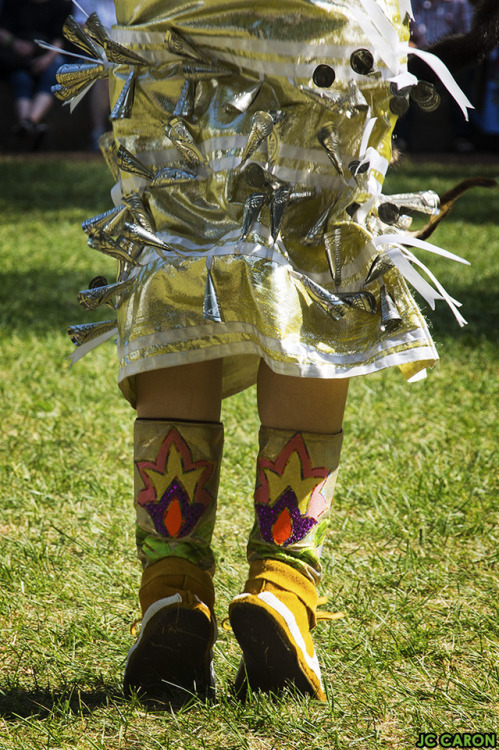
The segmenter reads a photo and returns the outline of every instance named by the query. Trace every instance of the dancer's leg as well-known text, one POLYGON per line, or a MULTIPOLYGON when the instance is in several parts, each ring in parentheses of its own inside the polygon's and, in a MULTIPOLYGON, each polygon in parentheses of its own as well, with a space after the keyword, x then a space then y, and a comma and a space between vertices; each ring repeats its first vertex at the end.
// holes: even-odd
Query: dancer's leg
POLYGON ((255 495, 255 522, 248 545, 250 570, 244 593, 232 602, 230 612, 232 626, 243 650, 244 660, 236 681, 238 691, 244 692, 247 680, 252 688, 275 692, 290 684, 323 700, 325 695, 310 633, 314 625, 317 599, 316 585, 320 578, 320 554, 330 512, 342 440, 341 429, 348 388, 348 380, 299 379, 277 375, 262 363, 258 383, 258 406, 262 423, 255 495))
POLYGON ((222 360, 212 360, 210 361, 141 373, 136 377, 137 413, 138 418, 159 419, 173 419, 214 422, 218 422, 220 418, 221 398, 222 360))
POLYGON ((169 696, 173 684, 182 689, 186 697, 195 692, 204 696, 213 689, 212 658, 211 652, 216 630, 213 611, 214 595, 212 579, 214 560, 210 545, 215 518, 216 500, 224 431, 220 422, 221 362, 196 364, 140 374, 136 381, 138 418, 135 424, 135 501, 137 516, 137 550, 144 567, 139 595, 143 614, 143 624, 139 639, 130 652, 125 670, 125 691, 139 690, 147 697, 169 696))
POLYGON ((321 434, 333 434, 341 431, 348 390, 349 379, 328 379, 293 377, 279 375, 273 372, 262 360, 258 376, 258 407, 261 424, 270 428, 305 431, 321 434))

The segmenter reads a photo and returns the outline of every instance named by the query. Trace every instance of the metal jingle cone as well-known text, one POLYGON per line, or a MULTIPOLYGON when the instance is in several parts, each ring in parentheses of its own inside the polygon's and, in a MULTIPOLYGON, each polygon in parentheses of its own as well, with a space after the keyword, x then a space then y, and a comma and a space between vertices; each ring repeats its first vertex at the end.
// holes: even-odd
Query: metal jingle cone
POLYGON ((320 104, 330 110, 341 111, 344 106, 348 104, 349 99, 345 94, 340 91, 332 90, 328 91, 324 90, 315 90, 299 84, 298 88, 307 96, 315 102, 320 104))
POLYGON ((190 167, 197 167, 206 166, 207 162, 205 157, 200 151, 195 144, 169 136, 170 139, 190 167))
POLYGON ((206 157, 201 152, 197 146, 192 135, 186 126, 179 117, 175 117, 165 126, 165 133, 182 155, 191 167, 205 166, 207 163, 206 157))
POLYGON ((178 74, 190 81, 211 81, 217 78, 225 78, 234 74, 234 70, 235 69, 209 63, 184 62, 178 65, 178 74))
POLYGON ((440 198, 438 194, 432 190, 420 191, 422 192, 397 194, 388 196, 391 202, 403 209, 413 211, 429 214, 437 215, 440 210, 440 198))
POLYGON ((72 15, 69 15, 66 19, 63 25, 63 34, 66 39, 84 51, 91 57, 98 59, 102 58, 102 51, 94 42, 72 15))
POLYGON ((259 215, 266 201, 267 197, 265 193, 252 193, 245 201, 242 225, 242 232, 241 239, 245 240, 253 224, 259 215))
POLYGON ((149 181, 154 178, 154 173, 149 169, 136 157, 129 151, 124 146, 120 145, 117 152, 117 161, 119 168, 123 171, 134 174, 144 178, 149 181))
POLYGON ((56 74, 56 80, 60 85, 69 89, 75 86, 79 88, 82 84, 87 85, 100 78, 106 78, 108 75, 108 68, 100 62, 96 63, 84 62, 86 63, 70 63, 60 66, 56 74))
POLYGON ((298 89, 304 94, 315 102, 329 109, 333 109, 337 107, 340 99, 347 100, 338 91, 315 90, 303 85, 298 85, 298 89))
POLYGON ((125 221, 124 228, 126 236, 134 242, 138 242, 142 244, 170 252, 172 248, 152 232, 147 230, 139 224, 132 224, 125 221))
POLYGON ((113 239, 112 237, 101 231, 89 236, 87 243, 89 247, 112 257, 124 263, 133 265, 137 265, 137 262, 130 253, 123 249, 118 238, 118 240, 113 239))
POLYGON ((314 190, 301 189, 294 190, 294 188, 290 194, 290 201, 291 205, 300 201, 311 199, 316 195, 314 190))
POLYGON ((252 117, 251 128, 246 145, 241 155, 240 167, 244 164, 259 147, 264 140, 272 133, 274 126, 274 122, 271 114, 263 111, 258 111, 252 117))
POLYGON ((233 75, 234 69, 227 66, 223 66, 205 63, 184 62, 180 67, 180 74, 189 80, 194 81, 212 80, 218 78, 233 75))
POLYGON ((116 328, 116 322, 115 320, 90 323, 69 326, 67 330, 72 342, 77 346, 80 346, 116 328))
POLYGON ((103 48, 105 42, 108 37, 107 31, 96 12, 92 12, 87 18, 85 22, 85 30, 91 38, 95 41, 103 48))
POLYGON ((150 186, 152 188, 157 188, 170 187, 174 185, 189 182, 196 179, 197 175, 193 172, 192 172, 174 167, 164 167, 155 174, 150 186))
POLYGON ((343 170, 341 164, 341 158, 339 148, 339 140, 337 134, 332 130, 326 126, 323 126, 317 134, 319 142, 326 152, 335 169, 341 177, 343 174, 343 170))
POLYGON ((244 90, 233 97, 225 106, 225 111, 235 110, 241 113, 246 112, 253 103, 261 90, 262 85, 262 81, 260 81, 250 88, 244 90))
POLYGON ((133 217, 136 223, 141 225, 145 229, 151 232, 155 231, 154 221, 151 214, 146 208, 139 193, 137 192, 133 192, 126 195, 122 198, 125 205, 133 217))
POLYGON ((116 307, 112 299, 126 290, 131 284, 131 280, 127 280, 122 282, 93 287, 80 291, 77 296, 78 302, 83 308, 89 311, 95 309, 101 305, 105 304, 113 309, 116 307))
POLYGON ((273 165, 277 158, 279 152, 280 144, 276 129, 274 129, 270 134, 267 139, 267 156, 269 165, 273 165))
POLYGON ((403 231, 406 232, 410 231, 412 224, 413 218, 409 215, 405 214, 401 214, 398 219, 394 226, 403 231))
POLYGON ((323 237, 326 229, 327 223, 332 206, 328 206, 326 209, 308 231, 303 240, 304 244, 309 245, 317 245, 323 237))
POLYGON ((108 167, 116 183, 120 179, 118 160, 118 148, 112 131, 107 131, 101 135, 98 142, 101 152, 108 167))
POLYGON ((172 28, 169 28, 165 34, 165 42, 168 49, 171 53, 178 56, 191 58, 197 61, 207 61, 207 57, 181 34, 172 28))
POLYGON ((121 234, 117 239, 117 243, 129 260, 119 260, 117 281, 120 282, 127 279, 132 268, 138 264, 138 259, 144 249, 144 245, 135 243, 130 239, 121 234))
POLYGON ((386 291, 385 284, 380 284, 380 305, 381 325, 381 329, 389 333, 396 329, 401 324, 402 320, 397 308, 396 304, 390 294, 386 291))
POLYGON ((109 118, 111 121, 130 118, 133 105, 135 85, 136 73, 135 69, 132 69, 128 75, 127 78, 112 110, 109 118))
POLYGON ((348 306, 335 294, 330 292, 307 276, 303 275, 302 279, 305 284, 316 301, 336 320, 340 320, 344 315, 348 306))
POLYGON ((150 64, 148 60, 129 50, 125 47, 117 43, 110 39, 107 39, 104 48, 108 60, 114 64, 137 65, 142 65, 149 66, 150 64))
POLYGON ((223 322, 222 319, 218 300, 214 284, 211 273, 211 257, 210 259, 210 264, 207 263, 207 275, 203 305, 203 316, 204 318, 213 322, 223 322))
POLYGON ((194 112, 196 89, 196 81, 185 80, 181 92, 175 106, 173 113, 174 117, 180 117, 191 118, 194 112))
POLYGON ((342 263, 341 240, 342 233, 340 228, 336 227, 324 235, 324 240, 327 259, 331 275, 337 290, 341 285, 341 271, 342 263))
POLYGON ((338 297, 352 308, 362 312, 373 314, 376 312, 377 308, 376 299, 372 293, 364 291, 356 292, 337 293, 338 297))
POLYGON ((65 102, 70 101, 90 87, 93 83, 83 80, 78 83, 74 83, 71 87, 64 86, 60 84, 56 84, 51 87, 52 94, 58 99, 65 102))
POLYGON ((364 281, 364 284, 368 284, 379 278, 385 273, 393 268, 393 263, 385 253, 381 253, 376 255, 373 261, 364 281))
POLYGON ((168 135, 170 138, 170 133, 178 139, 181 139, 194 144, 194 139, 190 131, 186 125, 183 121, 182 118, 177 116, 172 118, 167 125, 165 129, 168 129, 168 135))
MULTIPOLYGON (((72 89, 68 89, 60 84, 55 84, 51 86, 51 92, 54 97, 60 101, 65 102, 69 101, 75 97, 79 91, 74 92, 72 89)), ((83 90, 83 86, 81 90, 83 90)))
POLYGON ((284 110, 269 110, 269 114, 271 115, 273 122, 274 125, 278 125, 284 121, 286 117, 286 114, 284 110))
POLYGON ((103 25, 97 13, 93 12, 87 18, 85 24, 85 30, 91 38, 99 44, 104 50, 109 61, 118 64, 142 64, 149 65, 148 61, 144 58, 110 39, 107 30, 103 25))
POLYGON ((291 189, 289 186, 285 186, 273 191, 270 200, 271 228, 271 235, 274 242, 277 240, 285 211, 290 201, 291 193, 291 189))
POLYGON ((351 108, 360 112, 365 112, 369 109, 369 105, 363 94, 356 82, 350 80, 349 87, 348 102, 351 108))
POLYGON ((86 220, 82 222, 82 230, 89 235, 101 230, 110 234, 114 234, 121 229, 127 211, 126 206, 120 205, 86 220))

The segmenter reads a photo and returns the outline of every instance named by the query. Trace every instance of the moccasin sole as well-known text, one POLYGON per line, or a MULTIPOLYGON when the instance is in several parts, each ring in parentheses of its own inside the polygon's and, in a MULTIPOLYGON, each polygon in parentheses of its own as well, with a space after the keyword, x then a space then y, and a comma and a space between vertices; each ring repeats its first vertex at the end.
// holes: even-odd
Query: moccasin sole
POLYGON ((124 678, 124 690, 126 695, 138 694, 142 700, 169 700, 185 702, 196 696, 206 699, 214 695, 214 682, 211 647, 213 639, 211 622, 201 610, 180 607, 175 596, 155 603, 146 613, 138 640, 130 650, 126 662, 124 678))
POLYGON ((235 682, 236 694, 241 698, 245 698, 248 684, 251 690, 277 694, 290 687, 303 694, 308 694, 321 700, 325 699, 320 676, 320 670, 315 654, 311 657, 306 653, 305 644, 299 644, 300 637, 294 637, 289 626, 294 618, 291 612, 271 594, 266 593, 258 595, 242 595, 233 602, 230 612, 230 621, 235 635, 243 652, 243 662, 240 667, 235 682), (277 606, 283 610, 282 614, 272 607, 277 606))

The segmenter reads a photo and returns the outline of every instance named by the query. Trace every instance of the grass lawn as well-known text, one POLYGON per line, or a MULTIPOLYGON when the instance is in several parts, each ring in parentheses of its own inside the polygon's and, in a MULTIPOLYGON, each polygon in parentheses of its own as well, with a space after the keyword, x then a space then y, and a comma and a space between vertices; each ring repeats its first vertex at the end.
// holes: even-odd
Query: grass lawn
MULTIPOLYGON (((138 616, 139 564, 135 561, 132 496, 132 411, 118 394, 114 347, 107 343, 70 369, 65 358, 72 350, 65 328, 86 318, 75 297, 96 273, 113 277, 113 262, 88 248, 79 222, 109 207, 111 180, 103 163, 82 159, 3 159, 0 163, 1 259, 0 274, 0 486, 0 750, 36 749, 248 749, 412 748, 421 732, 499 732, 499 556, 497 430, 497 297, 499 232, 496 225, 499 191, 478 190, 464 197, 434 237, 434 242, 471 260, 471 268, 420 254, 455 298, 461 300, 469 325, 461 330, 442 302, 430 319, 442 361, 425 381, 408 386, 396 370, 352 381, 345 427, 345 441, 334 514, 324 555, 322 594, 329 595, 329 608, 347 613, 343 620, 319 624, 314 634, 330 701, 324 705, 290 696, 276 702, 258 696, 242 707, 230 696, 230 686, 240 658, 234 635, 221 629, 215 652, 219 699, 212 705, 194 705, 177 713, 154 713, 120 695, 124 658, 133 641, 129 626, 138 616)), ((250 524, 257 428, 254 388, 225 403, 226 443, 216 539, 219 620, 245 579, 245 543, 250 524)), ((433 187, 440 193, 467 175, 499 176, 499 163, 474 166, 408 163, 391 174, 386 193, 433 187)))

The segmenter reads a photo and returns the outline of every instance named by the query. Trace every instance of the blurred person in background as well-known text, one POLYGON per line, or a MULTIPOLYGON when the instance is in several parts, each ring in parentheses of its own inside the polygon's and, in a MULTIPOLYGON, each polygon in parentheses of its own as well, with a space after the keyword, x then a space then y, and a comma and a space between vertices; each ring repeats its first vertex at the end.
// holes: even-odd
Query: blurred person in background
MULTIPOLYGON (((471 114, 473 123, 479 132, 481 141, 487 149, 499 150, 499 47, 495 47, 482 61, 476 72, 476 110, 471 114)), ((469 0, 475 8, 480 0, 469 0)))
MULTIPOLYGON (((90 92, 90 109, 91 121, 90 150, 99 150, 99 139, 106 131, 110 130, 109 116, 110 112, 109 99, 109 83, 107 78, 98 80, 94 83, 90 92)), ((79 23, 84 25, 88 15, 96 11, 104 26, 109 28, 116 23, 116 14, 113 0, 83 0, 77 4, 73 3, 72 14, 79 23)))
POLYGON ((473 6, 466 0, 411 0, 415 19, 412 28, 412 39, 416 47, 425 48, 439 39, 455 34, 466 33, 470 30, 473 14, 473 6))
POLYGON ((38 146, 46 129, 45 118, 55 101, 50 88, 55 82, 56 71, 64 60, 58 50, 63 48, 62 27, 72 8, 68 0, 4 0, 0 16, 0 39, 2 66, 10 85, 15 103, 17 122, 15 132, 33 148, 38 146), (42 48, 36 44, 36 40, 41 40, 57 48, 52 50, 42 48))
MULTIPOLYGON (((412 0, 414 20, 411 26, 411 41, 414 47, 426 49, 439 40, 454 35, 467 33, 471 28, 474 10, 473 5, 467 0, 412 0)), ((454 106, 453 102, 449 102, 449 126, 452 136, 452 150, 463 153, 474 150, 471 126, 461 118, 458 109, 454 106)), ((457 79, 460 86, 468 96, 471 96, 473 87, 473 71, 469 69, 460 73, 457 79)))

